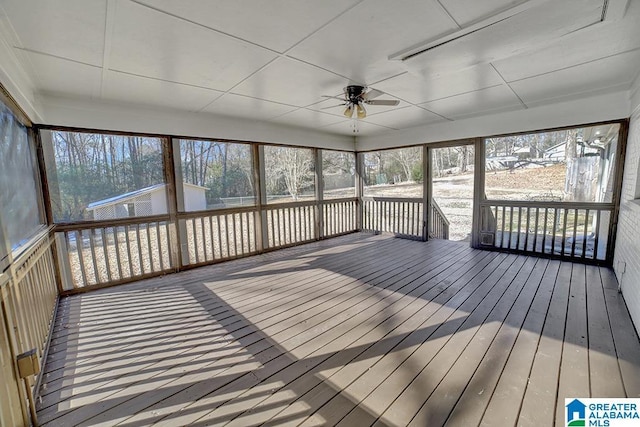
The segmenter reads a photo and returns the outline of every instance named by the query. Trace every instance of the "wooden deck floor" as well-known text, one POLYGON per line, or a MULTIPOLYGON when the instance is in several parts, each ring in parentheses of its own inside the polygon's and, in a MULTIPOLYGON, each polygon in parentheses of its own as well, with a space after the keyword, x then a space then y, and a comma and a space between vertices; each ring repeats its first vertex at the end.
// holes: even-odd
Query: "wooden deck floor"
POLYGON ((41 424, 55 426, 231 425, 440 426, 505 426, 562 425, 564 397, 640 397, 640 345, 610 269, 472 249, 465 244, 435 240, 425 243, 367 234, 356 234, 259 256, 66 298, 62 301, 45 370, 38 413, 41 424))

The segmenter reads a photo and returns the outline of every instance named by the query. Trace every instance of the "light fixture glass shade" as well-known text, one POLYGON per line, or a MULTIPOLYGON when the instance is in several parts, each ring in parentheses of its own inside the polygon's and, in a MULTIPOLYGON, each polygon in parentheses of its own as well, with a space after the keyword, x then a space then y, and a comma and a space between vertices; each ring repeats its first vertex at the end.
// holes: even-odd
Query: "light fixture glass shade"
POLYGON ((350 118, 353 116, 354 110, 353 105, 351 104, 347 106, 343 114, 348 118, 350 118))
POLYGON ((359 104, 357 106, 357 115, 358 119, 362 119, 366 117, 366 111, 363 105, 359 104))

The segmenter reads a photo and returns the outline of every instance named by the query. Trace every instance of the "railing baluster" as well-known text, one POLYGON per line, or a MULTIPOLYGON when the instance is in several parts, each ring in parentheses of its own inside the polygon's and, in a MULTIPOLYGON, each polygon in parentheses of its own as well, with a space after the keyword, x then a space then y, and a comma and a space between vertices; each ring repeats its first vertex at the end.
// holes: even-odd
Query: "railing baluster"
POLYGON ((221 214, 216 216, 217 232, 217 240, 219 252, 219 257, 220 259, 224 258, 222 242, 221 214))
POLYGON ((207 246, 205 230, 204 217, 200 217, 199 219, 201 230, 202 243, 203 255, 203 260, 206 261, 208 260, 207 250, 207 246))
POLYGON ((126 239, 127 253, 128 257, 129 273, 129 277, 133 277, 135 274, 134 275, 133 264, 133 259, 131 245, 130 234, 130 230, 129 225, 125 225, 126 239))
POLYGON ((556 249, 556 235, 558 220, 559 209, 558 208, 554 208, 554 220, 552 230, 552 249, 551 253, 555 255, 556 249))
POLYGON ((145 224, 145 228, 147 241, 148 259, 149 260, 150 272, 154 272, 155 270, 154 262, 151 245, 151 241, 149 227, 150 224, 145 224))
POLYGON ((517 230, 516 247, 514 247, 518 250, 520 250, 520 240, 522 225, 522 207, 518 207, 518 215, 517 230))
POLYGON ((139 261, 140 271, 141 274, 145 274, 144 263, 142 256, 142 245, 140 235, 140 224, 136 224, 136 238, 138 257, 139 261))
POLYGON ((535 209, 535 225, 534 223, 535 232, 532 246, 532 251, 534 252, 538 252, 537 247, 537 242, 539 231, 539 209, 537 206, 535 209))
POLYGON ((509 234, 508 249, 511 249, 511 243, 513 239, 513 232, 512 234, 513 226, 513 207, 514 206, 510 207, 509 227, 509 234))
POLYGON ((502 214, 501 239, 501 243, 500 247, 503 248, 504 248, 504 239, 506 232, 505 226, 506 214, 506 206, 502 206, 502 214))
POLYGON ((529 232, 530 226, 530 211, 529 207, 526 207, 526 216, 525 231, 524 246, 524 250, 527 251, 528 249, 529 232))
POLYGON ((277 218, 278 242, 277 246, 282 246, 283 244, 283 238, 285 238, 283 225, 281 219, 281 211, 280 209, 276 209, 277 218))
POLYGON ((571 257, 575 257, 575 249, 577 237, 578 217, 579 209, 575 209, 573 210, 574 214, 573 235, 572 243, 571 248, 571 257))
POLYGON ((231 224, 230 229, 231 227, 231 237, 233 241, 232 245, 234 253, 232 256, 237 257, 239 252, 238 245, 237 222, 236 213, 231 213, 230 212, 229 217, 231 224))
POLYGON ((561 254, 564 255, 566 254, 566 232, 567 228, 568 212, 568 208, 567 210, 566 208, 562 210, 564 211, 563 218, 562 235, 562 239, 561 244, 562 242, 561 254))
POLYGON ((83 282, 82 286, 87 286, 88 284, 86 272, 86 268, 83 251, 82 247, 83 245, 83 241, 82 230, 75 231, 76 241, 76 249, 80 265, 81 274, 83 282))
POLYGON ((585 218, 584 223, 585 223, 584 227, 583 238, 582 251, 581 258, 585 258, 586 254, 587 244, 587 236, 588 232, 589 218, 590 210, 586 208, 585 213, 585 218))
POLYGON ((210 248, 211 257, 209 260, 213 261, 216 258, 215 253, 215 241, 213 227, 213 216, 211 215, 207 215, 208 231, 208 239, 210 243, 207 245, 211 247, 210 248))
POLYGON ((245 248, 245 240, 244 229, 245 231, 244 222, 244 217, 246 213, 239 213, 238 216, 239 223, 240 227, 239 232, 240 232, 241 248, 241 254, 245 254, 247 252, 245 248))
POLYGON ((100 235, 102 243, 102 247, 105 265, 107 276, 107 281, 110 282, 112 281, 111 268, 107 246, 104 227, 100 227, 100 235))
POLYGON ((118 228, 117 226, 112 228, 113 231, 114 247, 117 262, 116 263, 116 269, 118 273, 118 279, 123 279, 122 268, 122 262, 119 245, 118 232, 118 228))
POLYGON ((600 228, 600 221, 601 211, 599 208, 596 212, 596 222, 594 234, 594 251, 593 260, 597 260, 599 242, 600 228))
POLYGON ((199 234, 196 228, 196 218, 192 218, 188 220, 191 225, 191 231, 190 236, 192 237, 192 241, 196 263, 200 263, 200 256, 199 249, 198 234, 199 234))
POLYGON ((544 220, 542 242, 542 253, 544 254, 546 251, 546 240, 547 236, 548 216, 548 208, 544 207, 544 220))
POLYGON ((86 230, 89 234, 90 247, 91 251, 91 259, 94 271, 95 284, 102 282, 99 271, 97 265, 97 259, 95 249, 94 229, 91 229, 86 230))
POLYGON ((223 234, 224 238, 224 242, 223 246, 225 255, 225 257, 231 257, 230 242, 229 235, 228 214, 223 214, 222 217, 224 220, 223 225, 224 223, 224 232, 223 234))
POLYGON ((165 271, 164 257, 164 253, 162 243, 162 239, 160 231, 160 223, 159 221, 155 223, 156 236, 156 240, 158 251, 158 255, 160 266, 161 271, 165 271))

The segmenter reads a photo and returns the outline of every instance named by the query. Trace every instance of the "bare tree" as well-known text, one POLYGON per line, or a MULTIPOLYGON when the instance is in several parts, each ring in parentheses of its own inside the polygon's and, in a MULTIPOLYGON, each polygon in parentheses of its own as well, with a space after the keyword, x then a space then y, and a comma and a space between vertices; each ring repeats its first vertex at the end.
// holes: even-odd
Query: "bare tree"
POLYGON ((267 189, 271 194, 276 194, 282 191, 287 191, 294 200, 298 200, 304 189, 312 186, 314 181, 314 162, 312 150, 308 149, 288 147, 265 147, 265 170, 267 189))
POLYGON ((421 162, 422 155, 421 154, 421 147, 417 146, 415 147, 411 147, 394 150, 389 151, 390 157, 394 160, 401 166, 403 173, 405 177, 405 181, 410 181, 412 178, 412 170, 416 164, 421 162))

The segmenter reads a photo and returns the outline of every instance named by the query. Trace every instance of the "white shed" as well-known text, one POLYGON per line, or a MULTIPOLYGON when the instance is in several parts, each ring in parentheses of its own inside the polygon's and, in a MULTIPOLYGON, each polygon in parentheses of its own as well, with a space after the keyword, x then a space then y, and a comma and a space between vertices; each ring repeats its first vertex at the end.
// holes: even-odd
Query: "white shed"
MULTIPOLYGON (((128 217, 158 215, 167 213, 166 184, 158 184, 141 189, 91 203, 86 208, 94 220, 103 220, 128 217)), ((206 201, 205 192, 208 188, 190 184, 184 182, 184 192, 185 210, 189 211, 202 210, 206 209, 206 201)))

